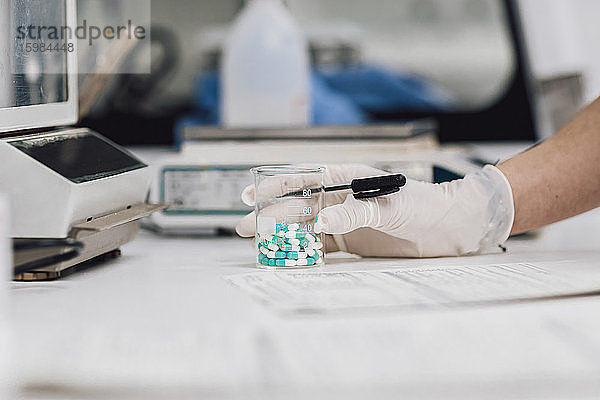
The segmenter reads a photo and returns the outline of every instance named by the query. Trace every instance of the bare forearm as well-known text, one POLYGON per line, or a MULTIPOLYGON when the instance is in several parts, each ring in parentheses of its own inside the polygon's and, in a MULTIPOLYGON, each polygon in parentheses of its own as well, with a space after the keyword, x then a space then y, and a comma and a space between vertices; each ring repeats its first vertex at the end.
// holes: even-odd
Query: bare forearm
POLYGON ((512 188, 515 206, 515 218, 512 230, 513 234, 521 233, 576 215, 600 206, 600 97, 585 109, 564 128, 552 137, 539 145, 498 165, 498 167, 508 179, 512 188))

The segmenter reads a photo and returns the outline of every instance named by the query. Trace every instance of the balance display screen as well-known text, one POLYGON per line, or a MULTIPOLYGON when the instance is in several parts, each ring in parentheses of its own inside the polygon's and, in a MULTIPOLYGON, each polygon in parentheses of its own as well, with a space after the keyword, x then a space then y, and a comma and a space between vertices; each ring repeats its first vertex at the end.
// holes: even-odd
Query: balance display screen
POLYGON ((78 132, 80 133, 63 134, 52 136, 44 136, 13 141, 9 143, 26 154, 74 183, 81 183, 91 181, 145 167, 146 165, 106 140, 90 132, 78 132))
POLYGON ((252 209, 243 203, 239 195, 246 186, 253 183, 253 178, 249 170, 251 166, 214 166, 210 167, 196 166, 170 166, 162 168, 161 181, 161 201, 171 204, 168 210, 163 210, 163 214, 172 215, 244 215, 249 213, 252 209))

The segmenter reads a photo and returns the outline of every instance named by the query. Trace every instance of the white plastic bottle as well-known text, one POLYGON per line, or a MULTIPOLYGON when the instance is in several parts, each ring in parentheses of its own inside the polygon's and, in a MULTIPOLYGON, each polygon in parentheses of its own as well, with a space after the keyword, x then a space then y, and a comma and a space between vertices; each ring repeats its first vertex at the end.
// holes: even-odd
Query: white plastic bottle
POLYGON ((309 123, 310 95, 309 59, 306 40, 289 12, 279 0, 248 0, 244 9, 233 24, 225 45, 221 71, 222 86, 221 113, 223 125, 227 127, 270 127, 303 126, 309 123))

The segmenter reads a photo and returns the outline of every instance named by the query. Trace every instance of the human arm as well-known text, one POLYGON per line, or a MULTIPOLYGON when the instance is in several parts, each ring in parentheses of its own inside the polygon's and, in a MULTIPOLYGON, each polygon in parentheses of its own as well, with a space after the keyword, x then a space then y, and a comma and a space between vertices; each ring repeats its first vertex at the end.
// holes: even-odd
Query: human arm
POLYGON ((600 206, 600 97, 583 110, 568 124, 552 137, 536 146, 501 163, 497 166, 508 179, 513 192, 515 216, 511 234, 519 234, 579 214, 600 206))

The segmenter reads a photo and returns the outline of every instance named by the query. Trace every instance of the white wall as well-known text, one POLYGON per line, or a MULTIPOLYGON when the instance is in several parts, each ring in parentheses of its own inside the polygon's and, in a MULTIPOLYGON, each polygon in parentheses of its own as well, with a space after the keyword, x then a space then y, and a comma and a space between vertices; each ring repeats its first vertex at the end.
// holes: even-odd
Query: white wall
POLYGON ((585 82, 585 100, 589 102, 600 95, 600 26, 598 19, 600 15, 600 1, 596 0, 519 0, 526 38, 531 58, 532 66, 536 76, 542 78, 567 72, 583 72, 585 82))
POLYGON ((582 30, 583 38, 582 38, 586 61, 585 70, 588 81, 587 96, 589 100, 594 98, 600 96, 600 25, 599 21, 600 15, 600 1, 596 0, 571 0, 572 4, 581 3, 580 7, 576 8, 577 16, 581 23, 580 26, 582 30))

